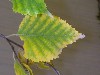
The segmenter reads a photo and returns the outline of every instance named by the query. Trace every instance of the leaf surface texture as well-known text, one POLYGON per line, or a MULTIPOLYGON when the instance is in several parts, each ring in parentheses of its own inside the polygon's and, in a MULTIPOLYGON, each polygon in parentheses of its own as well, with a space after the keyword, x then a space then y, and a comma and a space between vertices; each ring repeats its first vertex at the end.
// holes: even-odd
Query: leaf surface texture
POLYGON ((51 62, 49 61, 55 59, 59 57, 58 55, 63 51, 61 50, 69 44, 72 44, 74 42, 79 38, 80 34, 81 33, 77 33, 79 32, 74 29, 76 28, 72 28, 71 25, 70 25, 63 20, 58 17, 54 17, 52 18, 49 16, 45 14, 41 15, 33 16, 25 16, 25 17, 21 23, 19 28, 18 33, 20 36, 21 40, 25 41, 24 42, 24 46, 23 46, 25 50, 24 52, 24 56, 26 59, 30 59, 35 62, 51 62))
POLYGON ((11 1, 13 5, 13 11, 16 12, 26 15, 33 15, 45 13, 47 11, 46 4, 45 5, 44 0, 11 0, 11 1))

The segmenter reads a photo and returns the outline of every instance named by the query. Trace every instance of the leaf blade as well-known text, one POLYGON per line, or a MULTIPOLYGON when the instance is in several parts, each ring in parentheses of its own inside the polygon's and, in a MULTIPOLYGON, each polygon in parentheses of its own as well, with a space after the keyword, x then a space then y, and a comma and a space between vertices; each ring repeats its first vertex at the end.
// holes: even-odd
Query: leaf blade
POLYGON ((46 3, 45 5, 44 0, 11 0, 11 1, 13 5, 13 11, 16 12, 26 15, 33 15, 42 14, 46 12, 47 12, 46 3))
POLYGON ((20 34, 20 37, 24 42, 25 55, 24 53, 25 58, 30 59, 35 62, 41 62, 39 61, 47 62, 51 62, 49 61, 55 59, 59 57, 58 55, 61 53, 63 48, 67 46, 65 45, 71 44, 77 40, 81 34, 82 33, 78 33, 78 31, 77 31, 73 28, 67 23, 63 20, 58 17, 56 17, 52 18, 45 14, 41 15, 36 16, 38 17, 34 16, 26 16, 23 20, 19 28, 18 34, 20 34), (28 24, 26 23, 24 22, 28 22, 28 24), (26 29, 23 28, 26 27, 26 29), (34 22, 33 20, 34 18, 34 22), (30 21, 27 21, 28 20, 30 21))

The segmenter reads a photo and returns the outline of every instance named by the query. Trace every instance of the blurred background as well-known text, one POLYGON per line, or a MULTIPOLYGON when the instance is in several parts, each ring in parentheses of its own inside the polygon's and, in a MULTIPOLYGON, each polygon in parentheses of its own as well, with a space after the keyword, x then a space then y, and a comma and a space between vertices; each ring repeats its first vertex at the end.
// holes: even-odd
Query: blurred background
MULTIPOLYGON (((86 35, 86 37, 85 38, 81 40, 81 39, 66 48, 64 48, 62 53, 60 56, 60 58, 53 61, 55 65, 56 68, 60 71, 61 75, 100 75, 100 22, 96 17, 98 14, 98 4, 97 0, 45 0, 45 1, 47 4, 49 11, 53 14, 60 17, 65 20, 74 27, 80 32, 86 35)), ((9 3, 9 0, 1 0, 0 3, 0 33, 7 35, 17 33, 18 27, 24 16, 20 15, 22 14, 17 14, 13 13, 12 9, 12 5, 10 1, 9 3)), ((15 75, 13 65, 14 64, 12 51, 9 45, 4 39, 0 38, 0 75, 15 75)), ((35 69, 33 70, 35 75, 57 75, 51 70, 43 70, 35 69)), ((22 43, 18 37, 11 37, 11 39, 17 42, 22 44, 22 43)))

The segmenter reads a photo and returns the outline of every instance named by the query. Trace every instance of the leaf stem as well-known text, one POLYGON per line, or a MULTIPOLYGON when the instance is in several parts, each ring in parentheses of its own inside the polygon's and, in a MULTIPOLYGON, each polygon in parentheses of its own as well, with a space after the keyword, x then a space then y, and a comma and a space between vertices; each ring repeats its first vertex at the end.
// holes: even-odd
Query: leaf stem
POLYGON ((13 34, 5 36, 7 38, 14 36, 18 36, 22 34, 13 34))

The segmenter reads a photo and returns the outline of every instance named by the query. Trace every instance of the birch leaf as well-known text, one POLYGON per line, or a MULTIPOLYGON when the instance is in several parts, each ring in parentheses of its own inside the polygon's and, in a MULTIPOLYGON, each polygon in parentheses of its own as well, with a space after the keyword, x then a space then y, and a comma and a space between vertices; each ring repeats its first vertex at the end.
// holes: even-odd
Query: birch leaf
POLYGON ((58 55, 63 51, 61 50, 69 44, 71 44, 77 40, 81 34, 82 33, 77 33, 79 32, 74 29, 76 28, 72 28, 71 25, 70 25, 63 20, 58 17, 52 17, 54 18, 47 16, 49 15, 43 14, 44 15, 31 16, 27 16, 25 17, 20 25, 18 33, 20 36, 21 40, 25 41, 23 46, 25 51, 24 56, 25 58, 30 59, 35 62, 51 62, 49 61, 57 58, 58 58, 58 55))
POLYGON ((45 13, 47 11, 46 4, 45 5, 44 0, 11 0, 11 1, 13 5, 13 11, 16 12, 26 15, 32 15, 45 13))

